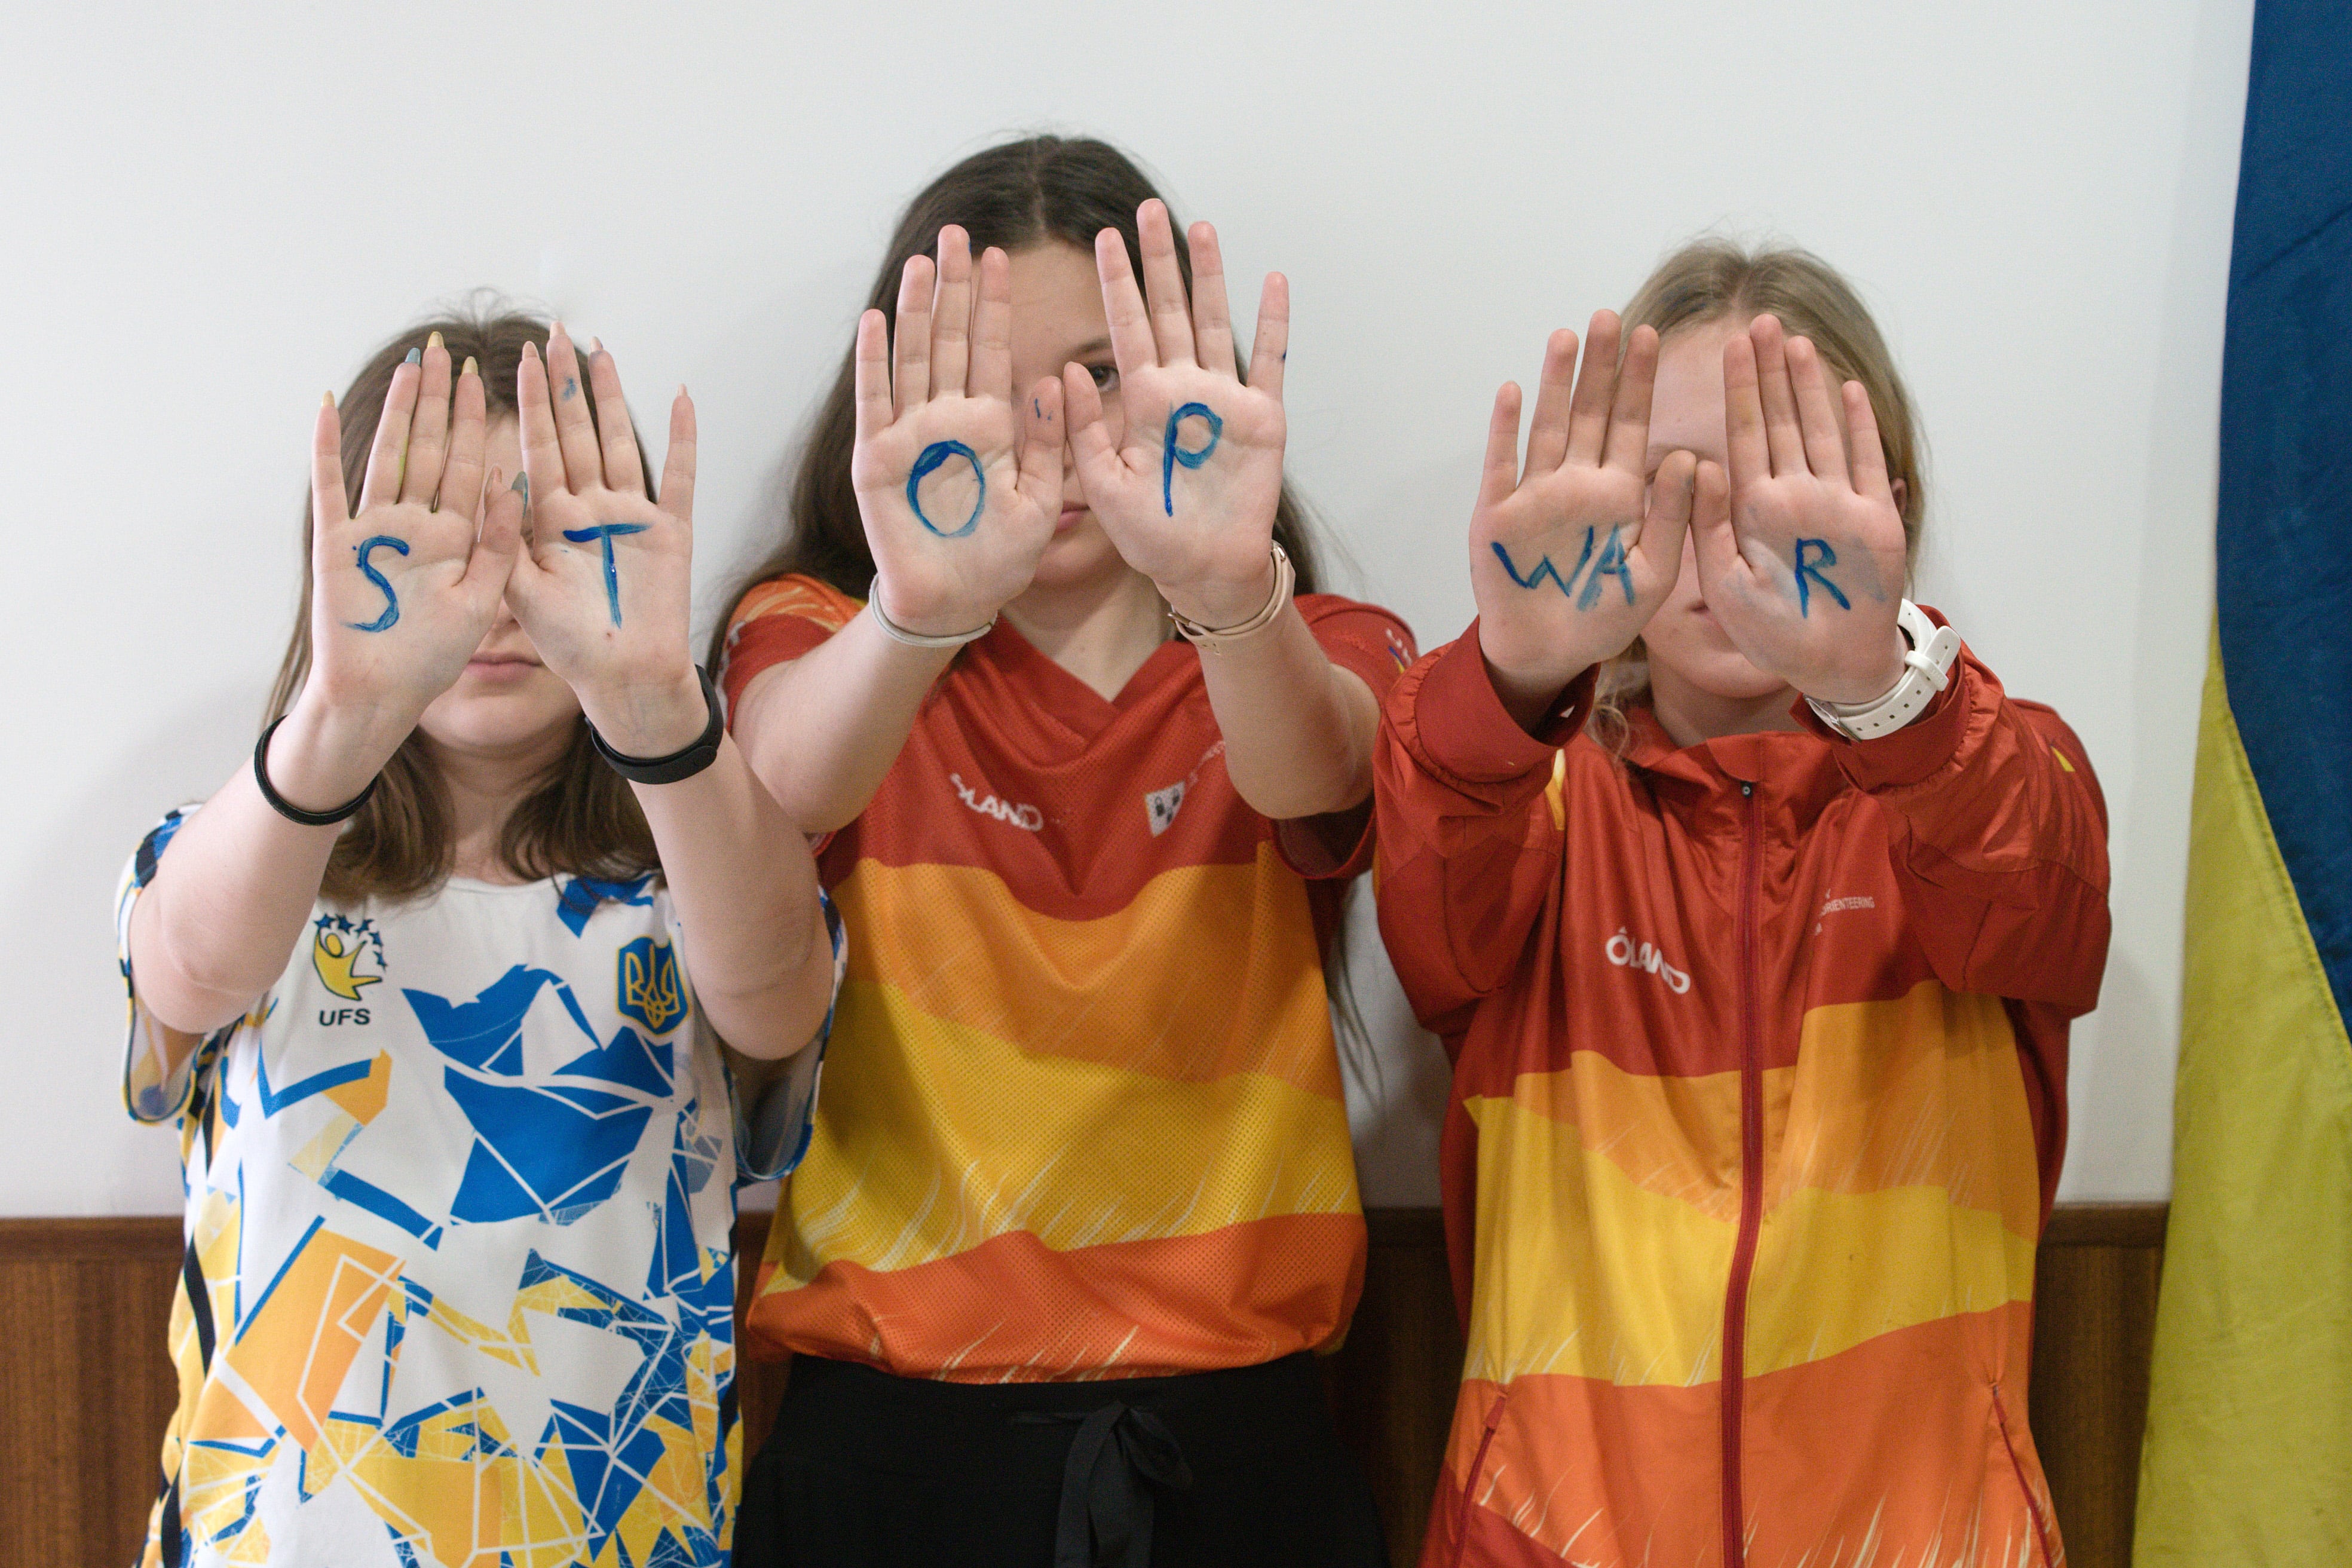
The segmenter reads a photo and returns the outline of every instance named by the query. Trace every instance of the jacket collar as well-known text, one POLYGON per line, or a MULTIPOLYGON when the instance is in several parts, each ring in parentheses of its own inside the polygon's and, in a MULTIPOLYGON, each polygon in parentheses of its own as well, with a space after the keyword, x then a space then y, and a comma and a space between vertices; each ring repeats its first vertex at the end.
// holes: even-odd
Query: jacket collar
POLYGON ((1728 736, 1678 748, 1645 702, 1626 708, 1629 735, 1624 760, 1669 792, 1699 801, 1727 794, 1737 795, 1742 784, 1752 784, 1778 808, 1790 813, 1799 829, 1811 825, 1831 800, 1849 787, 1831 744, 1809 731, 1772 731, 1728 736))

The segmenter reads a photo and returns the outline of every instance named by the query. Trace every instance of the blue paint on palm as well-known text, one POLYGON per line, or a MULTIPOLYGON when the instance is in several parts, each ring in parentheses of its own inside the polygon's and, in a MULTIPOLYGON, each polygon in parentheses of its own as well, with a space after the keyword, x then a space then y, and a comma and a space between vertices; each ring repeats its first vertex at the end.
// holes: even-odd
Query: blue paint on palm
POLYGON ((584 543, 593 540, 600 542, 604 574, 612 624, 616 627, 623 624, 617 588, 617 573, 612 539, 648 531, 649 524, 607 523, 586 529, 563 531, 563 538, 570 542, 584 543))
POLYGON ((1202 467, 1222 440, 1223 419, 1203 404, 1193 402, 1178 406, 1170 415, 1165 430, 1163 452, 1163 505, 1167 515, 1173 517, 1172 474, 1178 464, 1193 470, 1202 467), (1198 417, 1208 424, 1207 443, 1194 449, 1180 446, 1180 426, 1185 419, 1198 417))
MULTIPOLYGON (((1612 524, 1612 530, 1577 601, 1579 610, 1589 610, 1594 607, 1601 593, 1601 584, 1603 577, 1613 576, 1619 580, 1626 605, 1630 606, 1636 601, 1626 554, 1620 539, 1620 525, 1612 524)), ((1593 530, 1588 528, 1586 549, 1590 552, 1593 530)))
POLYGON ((387 631, 397 623, 400 614, 398 600, 393 586, 379 570, 373 565, 371 556, 378 548, 389 548, 406 557, 411 552, 406 542, 393 536, 379 535, 370 537, 354 547, 358 569, 385 597, 385 605, 379 616, 370 623, 345 623, 352 629, 373 633, 387 631))
POLYGON ((1851 610, 1850 600, 1820 568, 1836 563, 1837 556, 1825 540, 1800 538, 1795 542, 1794 552, 1796 584, 1801 616, 1810 616, 1811 582, 1818 582, 1842 609, 1851 610), (1810 563, 1807 557, 1809 548, 1816 553, 1810 563))
POLYGON ((923 450, 910 471, 906 489, 908 504, 921 525, 941 538, 961 538, 973 532, 981 518, 985 500, 985 475, 973 449, 959 440, 942 440, 931 444, 923 450), (929 518, 919 500, 919 487, 925 479, 955 458, 961 457, 971 465, 977 489, 970 513, 962 525, 951 531, 942 529, 929 518))

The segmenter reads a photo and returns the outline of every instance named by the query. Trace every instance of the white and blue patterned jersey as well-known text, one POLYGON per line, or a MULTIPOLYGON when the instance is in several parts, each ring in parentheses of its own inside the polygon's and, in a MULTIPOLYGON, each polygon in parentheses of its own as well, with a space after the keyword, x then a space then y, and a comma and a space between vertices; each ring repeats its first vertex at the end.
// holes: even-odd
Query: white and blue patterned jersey
MULTIPOLYGON (((734 1185, 787 1172, 806 1149, 825 1034, 800 1049, 757 1107, 740 1107, 716 1039, 699 1013, 671 900, 657 877, 616 883, 564 877, 514 887, 453 879, 425 899, 318 906, 283 974, 246 1017, 209 1037, 172 1073, 162 1031, 132 994, 124 1089, 133 1117, 179 1124, 186 1193, 185 1256, 170 1333, 181 1386, 144 1557, 147 1563, 535 1568, 719 1564, 726 1561, 741 1462, 734 1390, 734 1185)), ((124 973, 131 910, 185 814, 175 811, 138 847, 117 902, 124 973)), ((838 989, 842 931, 828 902, 838 989)))

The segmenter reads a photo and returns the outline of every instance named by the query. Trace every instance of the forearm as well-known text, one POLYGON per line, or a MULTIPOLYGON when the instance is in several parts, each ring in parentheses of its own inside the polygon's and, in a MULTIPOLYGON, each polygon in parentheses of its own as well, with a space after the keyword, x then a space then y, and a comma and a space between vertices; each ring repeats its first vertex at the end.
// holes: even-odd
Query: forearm
POLYGON ((734 741, 723 739, 717 762, 701 772, 674 784, 632 785, 650 826, 685 940, 697 999, 714 1031, 744 1057, 770 1059, 788 1058, 814 1037, 831 999, 832 944, 820 910, 816 870, 803 837, 755 776, 734 741))
MULTIPOLYGON (((159 1022, 176 1031, 202 1035, 238 1018, 279 977, 310 915, 341 827, 295 824, 268 805, 248 764, 240 768, 173 838, 132 911, 130 942, 139 997, 159 1022)), ((273 788, 296 806, 320 811, 341 805, 363 790, 408 731, 405 716, 352 716, 299 703, 271 738, 268 760, 273 788)))
POLYGON ((732 731, 752 770, 794 826, 805 834, 839 830, 862 813, 906 743, 922 703, 955 650, 910 647, 887 637, 868 613, 861 613, 811 652, 761 672, 746 687, 732 716, 732 731))
POLYGON ((1253 808, 1275 820, 1307 817, 1356 806, 1370 795, 1372 749, 1380 704, 1361 678, 1331 663, 1293 603, 1261 634, 1200 651, 1207 690, 1225 746, 1225 766, 1237 791, 1253 808))

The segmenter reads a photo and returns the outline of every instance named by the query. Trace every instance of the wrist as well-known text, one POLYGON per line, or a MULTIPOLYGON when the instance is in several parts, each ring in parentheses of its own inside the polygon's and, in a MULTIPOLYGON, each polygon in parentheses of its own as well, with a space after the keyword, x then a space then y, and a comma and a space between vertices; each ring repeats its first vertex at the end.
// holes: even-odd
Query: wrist
POLYGON ((711 717, 698 671, 688 663, 671 675, 579 691, 585 719, 612 750, 631 757, 667 757, 691 746, 706 729, 711 717))
POLYGON ((868 594, 869 603, 887 626, 913 637, 962 639, 973 637, 992 626, 1003 605, 967 605, 953 603, 903 603, 901 596, 892 592, 877 572, 868 594))
POLYGON ((270 785, 289 803, 304 810, 323 811, 337 808, 366 790, 415 726, 417 715, 404 706, 366 706, 331 701, 306 687, 278 725, 268 742, 266 763, 270 785))
POLYGON ((1251 571, 1235 580, 1205 579, 1193 583, 1175 584, 1155 583, 1155 587, 1170 608, 1187 620, 1213 629, 1234 626, 1252 619, 1264 609, 1276 589, 1280 572, 1270 552, 1258 558, 1251 571))
POLYGON ((1830 671, 1817 679, 1801 683, 1794 682, 1802 697, 1839 706, 1870 705, 1891 693, 1903 679, 1906 670, 1906 657, 1911 650, 1911 641, 1897 626, 1886 629, 1885 641, 1881 649, 1884 658, 1857 671, 1830 671))

